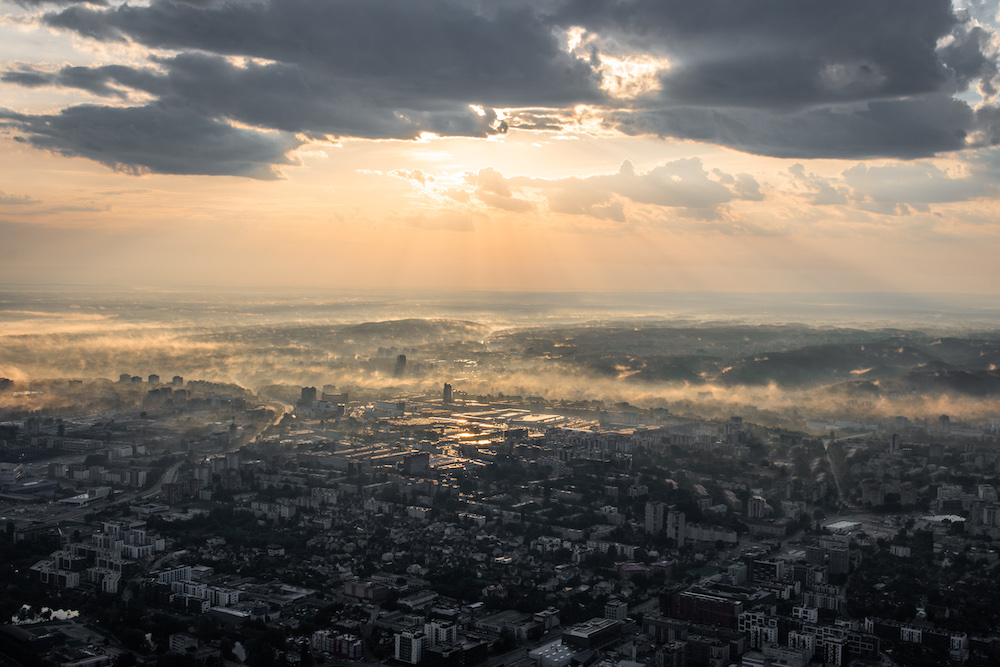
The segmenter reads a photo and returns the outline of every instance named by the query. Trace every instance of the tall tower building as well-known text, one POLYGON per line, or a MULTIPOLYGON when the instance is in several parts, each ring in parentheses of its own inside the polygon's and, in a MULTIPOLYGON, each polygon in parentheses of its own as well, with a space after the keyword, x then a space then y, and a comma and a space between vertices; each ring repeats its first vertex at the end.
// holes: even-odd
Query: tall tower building
POLYGON ((768 505, 765 498, 755 495, 750 498, 747 505, 747 516, 751 519, 759 519, 763 518, 767 515, 768 505))
POLYGON ((685 523, 686 517, 683 512, 671 509, 666 512, 665 517, 665 524, 667 536, 673 539, 676 547, 680 547, 684 544, 685 536, 685 523))
POLYGON ((648 501, 645 506, 645 532, 651 534, 659 533, 663 529, 666 506, 663 502, 657 501, 648 501))
POLYGON ((452 621, 447 621, 435 620, 424 624, 424 633, 428 647, 448 646, 454 644, 457 640, 457 625, 452 621))
POLYGON ((604 611, 604 618, 614 620, 621 622, 625 622, 627 618, 628 607, 627 603, 616 598, 612 598, 605 604, 604 611))
POLYGON ((444 383, 443 390, 443 403, 448 404, 453 403, 453 389, 451 383, 444 383))
POLYGON ((399 354, 396 359, 396 364, 394 372, 394 377, 399 378, 403 376, 405 372, 406 364, 406 354, 399 354))
POLYGON ((405 631, 395 635, 395 659, 399 661, 414 665, 420 662, 423 656, 423 647, 426 640, 426 636, 423 632, 417 631, 405 631))

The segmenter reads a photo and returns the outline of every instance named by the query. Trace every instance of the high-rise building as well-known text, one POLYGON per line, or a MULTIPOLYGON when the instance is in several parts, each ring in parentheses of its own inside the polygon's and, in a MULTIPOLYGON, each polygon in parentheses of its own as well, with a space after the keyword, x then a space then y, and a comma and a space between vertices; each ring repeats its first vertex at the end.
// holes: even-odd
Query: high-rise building
POLYGON ((663 502, 657 501, 648 501, 645 506, 645 532, 651 534, 657 534, 663 529, 666 506, 663 502))
POLYGON ((747 504, 747 516, 751 519, 758 519, 766 517, 768 514, 769 505, 763 497, 755 495, 750 498, 747 504))
POLYGON ((686 652, 687 646, 686 642, 680 641, 673 641, 665 644, 659 648, 654 655, 654 667, 685 667, 686 663, 686 652))
POLYGON ((616 598, 612 598, 605 604, 604 611, 604 618, 623 622, 627 619, 628 605, 627 603, 616 598))
POLYGON ((396 359, 396 364, 394 372, 394 377, 398 378, 403 376, 405 372, 406 366, 406 354, 399 354, 396 359))
POLYGON ((184 383, 183 377, 178 375, 174 375, 172 379, 172 385, 176 387, 182 387, 184 383))
POLYGON ((434 647, 454 644, 457 640, 457 625, 452 621, 434 620, 424 624, 424 633, 426 637, 426 642, 429 647, 434 647))
POLYGON ((444 383, 443 390, 443 403, 448 404, 453 403, 453 389, 451 383, 444 383))
POLYGON ((158 384, 160 383, 160 379, 159 375, 155 374, 150 374, 148 377, 148 383, 151 384, 158 384))
POLYGON ((317 400, 317 391, 316 387, 301 387, 301 396, 299 401, 300 405, 308 406, 317 400))
POLYGON ((665 517, 665 528, 668 537, 674 540, 674 545, 677 547, 683 546, 685 539, 685 523, 686 517, 683 512, 671 509, 666 512, 665 517))
POLYGON ((725 425, 725 431, 726 443, 733 446, 738 445, 743 435, 743 428, 742 417, 738 416, 732 416, 729 423, 725 425))
POLYGON ((399 661, 414 665, 420 662, 423 656, 423 647, 425 639, 425 633, 418 631, 405 631, 395 635, 395 659, 399 661))

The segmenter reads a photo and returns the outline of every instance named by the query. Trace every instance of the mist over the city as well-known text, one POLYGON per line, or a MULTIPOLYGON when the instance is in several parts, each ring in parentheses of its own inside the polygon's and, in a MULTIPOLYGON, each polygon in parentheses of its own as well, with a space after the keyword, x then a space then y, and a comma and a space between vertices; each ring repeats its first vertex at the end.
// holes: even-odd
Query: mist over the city
MULTIPOLYGON (((23 294, 5 292, 0 373, 27 389, 55 379, 117 379, 120 373, 182 375, 239 385, 255 391, 297 391, 298 386, 331 384, 370 395, 434 393, 444 381, 471 395, 511 395, 569 401, 626 402, 645 408, 676 406, 693 414, 721 415, 749 404, 768 412, 770 420, 793 424, 813 414, 867 419, 906 413, 925 418, 947 413, 980 419, 992 416, 1000 389, 1000 336, 990 300, 969 298, 944 312, 934 309, 941 296, 897 295, 537 294, 502 293, 398 294, 373 293, 342 299, 286 291, 262 297, 248 292, 119 291, 106 288, 95 293, 49 290, 23 294), (393 374, 397 354, 407 355, 407 371, 402 377, 393 374)), ((40 405, 59 400, 39 391, 1 397, 8 407, 40 405)))

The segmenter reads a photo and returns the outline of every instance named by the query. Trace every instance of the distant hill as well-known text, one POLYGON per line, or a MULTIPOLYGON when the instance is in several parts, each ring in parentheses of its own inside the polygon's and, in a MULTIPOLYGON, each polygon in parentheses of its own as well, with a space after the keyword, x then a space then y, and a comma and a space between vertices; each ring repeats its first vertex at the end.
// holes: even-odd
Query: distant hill
POLYGON ((886 341, 862 344, 838 344, 806 347, 786 352, 779 352, 737 361, 732 367, 721 375, 721 381, 731 385, 758 385, 775 383, 782 386, 804 386, 834 382, 862 375, 870 376, 872 370, 876 368, 885 376, 894 376, 937 360, 923 348, 895 339, 886 341))
POLYGON ((398 320, 365 323, 347 326, 335 331, 339 336, 344 338, 379 340, 401 344, 440 342, 446 340, 481 340, 490 333, 491 328, 485 325, 468 321, 444 319, 404 319, 398 320))
POLYGON ((886 330, 872 331, 844 328, 814 328, 803 325, 730 326, 722 324, 680 327, 592 323, 585 326, 529 329, 499 332, 489 342, 511 354, 544 361, 556 360, 626 382, 682 382, 690 385, 720 383, 730 386, 776 386, 787 388, 839 387, 850 395, 874 395, 892 386, 893 391, 952 392, 978 396, 1000 394, 1000 335, 963 338, 953 337, 936 339, 916 331, 886 330))

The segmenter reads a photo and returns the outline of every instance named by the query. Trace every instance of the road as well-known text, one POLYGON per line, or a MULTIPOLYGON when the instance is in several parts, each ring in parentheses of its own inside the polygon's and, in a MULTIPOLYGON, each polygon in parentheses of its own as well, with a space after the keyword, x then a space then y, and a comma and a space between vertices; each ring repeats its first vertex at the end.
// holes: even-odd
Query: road
MULTIPOLYGON (((287 414, 291 414, 295 406, 271 399, 267 406, 275 409, 275 418, 270 422, 260 424, 255 432, 252 436, 244 438, 239 438, 244 444, 253 442, 260 438, 269 428, 277 426, 287 414)), ((239 448, 240 444, 235 444, 229 449, 234 450, 239 448)))
POLYGON ((491 658, 486 662, 486 667, 515 667, 521 664, 527 664, 529 661, 528 656, 529 648, 524 647, 520 647, 503 654, 491 658))
POLYGON ((175 481, 177 472, 183 463, 183 461, 179 461, 168 468, 156 483, 149 489, 132 494, 129 494, 116 500, 120 502, 123 500, 130 503, 134 498, 147 499, 156 496, 160 491, 163 485, 167 483, 172 483, 175 481))
POLYGON ((110 506, 125 502, 130 503, 138 499, 144 500, 153 497, 159 493, 164 483, 174 482, 178 470, 184 462, 177 462, 165 471, 156 483, 148 489, 119 494, 106 500, 98 501, 88 505, 72 509, 53 515, 45 520, 45 523, 58 523, 77 520, 90 513, 97 512, 110 506))
POLYGON ((13 658, 4 653, 0 653, 0 666, 5 667, 24 667, 24 665, 13 658))
POLYGON ((859 438, 870 437, 873 433, 868 433, 855 434, 834 438, 826 438, 823 442, 824 451, 834 479, 837 492, 839 505, 843 506, 845 503, 841 485, 837 472, 829 452, 829 447, 833 442, 837 442, 859 438))
MULTIPOLYGON (((156 497, 160 492, 164 484, 175 482, 180 467, 184 464, 183 460, 168 467, 150 488, 117 493, 111 498, 99 500, 87 505, 59 511, 47 516, 43 514, 34 519, 40 523, 58 524, 63 522, 79 520, 88 514, 101 511, 113 505, 147 500, 156 497)), ((241 443, 254 442, 269 428, 280 423, 284 416, 294 410, 292 405, 273 401, 268 404, 275 409, 275 419, 258 423, 252 433, 230 444, 229 450, 238 449, 241 443)), ((28 468, 40 468, 36 476, 43 477, 42 471, 50 461, 42 461, 29 464, 28 468)), ((64 462, 77 463, 85 461, 86 455, 76 455, 62 460, 64 462)))

